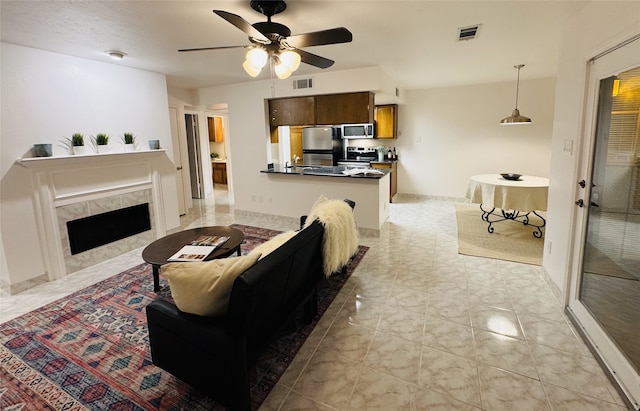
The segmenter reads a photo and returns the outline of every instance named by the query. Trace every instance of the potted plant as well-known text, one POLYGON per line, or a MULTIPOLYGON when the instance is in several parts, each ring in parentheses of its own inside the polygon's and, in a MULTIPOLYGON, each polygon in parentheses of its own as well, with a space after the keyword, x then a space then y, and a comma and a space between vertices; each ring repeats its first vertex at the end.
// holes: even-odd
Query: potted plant
POLYGON ((73 133, 71 139, 71 143, 73 154, 85 154, 86 150, 85 144, 84 141, 84 135, 80 133, 73 133))
POLYGON ((85 154, 86 150, 84 136, 82 133, 73 133, 71 137, 65 137, 63 144, 66 149, 71 153, 77 155, 85 154))
POLYGON ((125 152, 128 152, 135 151, 135 147, 136 139, 133 133, 129 132, 125 132, 124 134, 123 132, 122 140, 125 146, 125 152))
POLYGON ((94 137, 93 138, 93 142, 96 148, 96 152, 99 153, 105 153, 108 151, 108 147, 109 135, 105 133, 99 133, 94 137))
POLYGON ((382 146, 377 146, 376 148, 378 159, 380 162, 384 161, 384 155, 387 149, 386 146, 384 146, 380 145, 382 146))

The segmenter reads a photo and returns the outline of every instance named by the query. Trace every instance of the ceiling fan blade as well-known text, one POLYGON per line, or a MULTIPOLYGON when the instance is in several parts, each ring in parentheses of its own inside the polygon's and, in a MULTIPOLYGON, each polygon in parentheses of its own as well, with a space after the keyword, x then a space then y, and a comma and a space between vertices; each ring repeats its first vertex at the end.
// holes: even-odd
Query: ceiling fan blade
POLYGON ((241 17, 235 14, 220 10, 213 10, 213 12, 227 21, 241 30, 249 36, 258 40, 266 42, 270 42, 270 40, 262 33, 256 29, 249 23, 241 17))
POLYGON ((299 54, 301 58, 301 61, 307 64, 320 68, 325 69, 332 66, 335 62, 332 60, 310 53, 300 49, 295 49, 295 52, 299 54))
POLYGON ((351 42, 353 37, 351 32, 347 29, 342 27, 290 36, 286 38, 286 43, 292 47, 296 48, 323 45, 343 43, 351 42))
POLYGON ((228 49, 237 48, 245 48, 248 46, 219 46, 215 47, 212 47, 196 48, 180 49, 177 51, 182 52, 200 51, 207 50, 228 49))

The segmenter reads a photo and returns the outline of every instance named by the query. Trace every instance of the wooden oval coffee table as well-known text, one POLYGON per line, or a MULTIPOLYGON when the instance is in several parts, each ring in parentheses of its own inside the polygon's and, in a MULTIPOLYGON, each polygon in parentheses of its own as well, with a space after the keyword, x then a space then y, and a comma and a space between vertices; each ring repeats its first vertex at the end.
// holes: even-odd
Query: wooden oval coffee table
POLYGON ((240 246, 244 239, 244 234, 240 230, 226 226, 206 226, 182 231, 171 234, 157 240, 148 245, 142 252, 142 257, 144 261, 152 265, 153 269, 154 292, 159 291, 159 270, 161 266, 167 263, 167 259, 183 247, 200 236, 226 236, 230 237, 221 247, 215 250, 204 260, 207 261, 215 259, 228 257, 235 251, 239 257, 241 254, 240 246))

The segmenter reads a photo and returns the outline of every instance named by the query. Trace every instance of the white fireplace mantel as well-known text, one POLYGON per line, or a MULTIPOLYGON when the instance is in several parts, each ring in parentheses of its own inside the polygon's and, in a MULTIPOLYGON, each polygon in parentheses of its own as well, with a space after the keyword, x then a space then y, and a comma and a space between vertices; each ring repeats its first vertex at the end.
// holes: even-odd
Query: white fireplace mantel
POLYGON ((30 170, 33 189, 32 194, 39 240, 47 273, 50 281, 67 275, 58 223, 56 208, 82 201, 93 200, 148 189, 152 190, 153 223, 157 237, 165 236, 166 232, 165 214, 160 169, 160 160, 166 160, 166 149, 129 152, 47 157, 19 158, 16 163, 30 170))
POLYGON ((162 154, 166 153, 166 149, 160 149, 156 150, 152 150, 112 153, 91 154, 47 157, 24 157, 17 160, 19 165, 32 169, 62 168, 75 167, 82 164, 105 163, 113 164, 114 161, 119 162, 123 161, 128 162, 133 158, 140 159, 154 158, 162 154))

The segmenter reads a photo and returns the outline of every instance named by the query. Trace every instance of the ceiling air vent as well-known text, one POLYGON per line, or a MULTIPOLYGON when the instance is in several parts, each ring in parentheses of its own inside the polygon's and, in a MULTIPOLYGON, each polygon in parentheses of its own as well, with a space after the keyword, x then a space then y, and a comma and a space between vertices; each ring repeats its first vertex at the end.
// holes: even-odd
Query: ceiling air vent
POLYGON ((473 39, 477 37, 477 34, 481 25, 477 24, 472 26, 464 27, 458 29, 458 33, 457 40, 460 41, 469 40, 473 39))
POLYGON ((293 89, 309 89, 313 87, 313 83, 312 78, 307 78, 309 79, 303 79, 293 80, 293 89))

